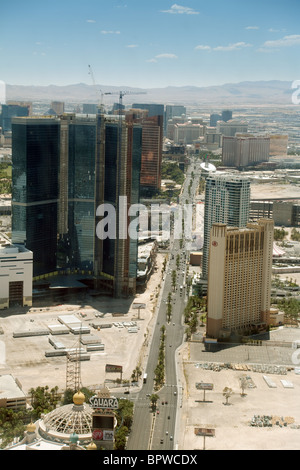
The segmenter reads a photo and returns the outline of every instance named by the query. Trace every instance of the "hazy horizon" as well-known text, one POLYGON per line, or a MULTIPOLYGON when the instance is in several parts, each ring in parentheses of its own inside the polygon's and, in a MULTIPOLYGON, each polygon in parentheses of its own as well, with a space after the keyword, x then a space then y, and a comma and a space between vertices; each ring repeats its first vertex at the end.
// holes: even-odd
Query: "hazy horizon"
POLYGON ((203 87, 250 81, 272 80, 293 81, 300 78, 299 63, 298 59, 300 46, 299 22, 300 4, 290 0, 239 2, 235 0, 217 0, 212 3, 195 0, 181 0, 178 5, 171 0, 155 0, 150 2, 137 0, 88 0, 84 2, 77 0, 54 0, 46 2, 16 0, 12 3, 6 2, 1 6, 0 31, 0 80, 20 86, 64 86, 81 83, 92 84, 88 66, 92 67, 95 83, 143 89, 190 86, 203 87))

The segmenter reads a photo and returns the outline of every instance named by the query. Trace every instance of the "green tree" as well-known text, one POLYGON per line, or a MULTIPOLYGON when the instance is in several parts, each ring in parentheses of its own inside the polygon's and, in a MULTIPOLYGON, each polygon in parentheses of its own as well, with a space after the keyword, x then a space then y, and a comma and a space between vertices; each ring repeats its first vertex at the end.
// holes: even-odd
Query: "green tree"
POLYGON ((131 377, 132 380, 137 382, 139 379, 139 378, 142 374, 141 368, 138 365, 133 371, 131 377))
POLYGON ((117 430, 115 434, 115 442, 114 444, 115 450, 125 450, 126 446, 128 432, 128 428, 125 426, 123 426, 117 430))
POLYGON ((156 394, 151 394, 150 398, 150 402, 151 404, 152 410, 155 410, 156 408, 157 402, 159 398, 160 397, 156 394))

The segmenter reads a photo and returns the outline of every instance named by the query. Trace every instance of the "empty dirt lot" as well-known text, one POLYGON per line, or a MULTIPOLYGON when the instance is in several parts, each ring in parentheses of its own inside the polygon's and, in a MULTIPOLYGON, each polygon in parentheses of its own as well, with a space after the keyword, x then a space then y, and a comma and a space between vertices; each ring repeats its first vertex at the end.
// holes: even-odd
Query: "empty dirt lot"
POLYGON ((211 363, 192 361, 189 346, 185 345, 180 351, 180 355, 183 360, 180 370, 183 387, 182 407, 180 411, 179 427, 177 437, 177 450, 203 449, 204 443, 207 450, 300 450, 300 376, 293 367, 284 375, 271 373, 255 372, 249 363, 244 370, 242 365, 237 366, 240 370, 222 368, 218 371, 210 370, 202 367, 212 367, 211 363), (215 437, 204 437, 195 435, 195 428, 203 428, 214 429, 215 437), (213 389, 205 392, 196 388, 196 383, 213 383, 213 389), (247 377, 247 383, 251 387, 245 389, 243 397, 239 381, 242 376, 247 377), (269 416, 272 426, 267 427, 259 426, 261 419, 257 417, 269 416), (227 406, 223 391, 225 387, 231 388, 233 393, 228 400, 227 406), (257 426, 251 426, 251 420, 255 417, 257 426), (282 380, 292 386, 291 388, 283 386, 282 380), (274 388, 269 386, 264 376, 271 382, 274 388))
MULTIPOLYGON (((101 388, 105 381, 120 378, 120 373, 106 373, 105 368, 106 364, 119 365, 123 367, 122 379, 130 379, 133 369, 139 364, 143 370, 152 327, 155 321, 156 307, 160 290, 161 279, 161 268, 164 255, 157 255, 157 272, 152 275, 149 281, 147 290, 130 300, 122 299, 118 300, 107 297, 88 298, 86 303, 72 303, 61 305, 30 308, 26 313, 13 314, 13 311, 0 311, 0 325, 2 333, 0 337, 1 346, 0 353, 0 375, 10 374, 19 381, 25 394, 33 387, 41 386, 58 387, 60 391, 65 391, 67 380, 67 361, 66 356, 54 357, 45 357, 45 352, 54 349, 49 342, 49 337, 60 342, 67 348, 79 348, 79 335, 71 333, 63 334, 22 337, 14 337, 14 333, 20 331, 27 331, 46 330, 51 325, 60 325, 59 316, 66 316, 75 317, 86 327, 90 328, 90 335, 94 336, 104 344, 104 351, 90 351, 90 360, 81 361, 81 376, 82 386, 86 387, 101 388), (124 324, 132 320, 137 324, 137 333, 131 333, 124 324), (95 328, 90 325, 94 322, 112 324, 111 328, 95 328), (139 311, 133 307, 133 303, 144 303, 146 308, 139 311)), ((83 340, 86 335, 82 334, 83 340)))

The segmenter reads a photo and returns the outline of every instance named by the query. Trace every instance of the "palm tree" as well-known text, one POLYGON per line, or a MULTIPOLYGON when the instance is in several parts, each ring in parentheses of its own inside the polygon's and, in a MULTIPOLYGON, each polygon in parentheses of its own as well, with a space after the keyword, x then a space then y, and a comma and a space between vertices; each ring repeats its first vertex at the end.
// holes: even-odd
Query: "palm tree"
POLYGON ((226 399, 226 401, 225 405, 228 405, 228 400, 229 398, 233 393, 232 389, 228 387, 225 387, 223 390, 223 395, 226 399))
POLYGON ((150 397, 150 399, 151 405, 153 410, 155 410, 157 402, 159 398, 160 397, 156 394, 152 394, 150 397))

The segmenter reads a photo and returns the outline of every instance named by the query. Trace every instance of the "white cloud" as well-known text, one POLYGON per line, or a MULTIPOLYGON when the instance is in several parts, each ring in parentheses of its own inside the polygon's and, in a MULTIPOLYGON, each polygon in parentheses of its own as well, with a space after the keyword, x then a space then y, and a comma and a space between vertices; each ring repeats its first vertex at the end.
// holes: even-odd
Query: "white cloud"
POLYGON ((199 45, 194 48, 197 50, 211 50, 212 48, 210 46, 206 45, 199 45))
POLYGON ((228 46, 218 46, 213 48, 213 50, 218 51, 229 51, 236 50, 247 47, 252 47, 252 45, 244 42, 237 42, 237 43, 226 45, 228 46))
POLYGON ((173 59, 177 59, 178 57, 174 54, 168 53, 165 53, 157 55, 154 57, 158 59, 164 58, 173 59))
POLYGON ((135 44, 130 44, 125 47, 130 48, 136 48, 139 46, 135 44))
POLYGON ((199 45, 195 47, 196 50, 219 51, 229 51, 238 50, 247 47, 252 47, 252 45, 244 42, 237 42, 237 43, 226 45, 228 46, 221 46, 213 47, 206 45, 199 45))
POLYGON ((249 30, 257 30, 260 28, 257 26, 248 26, 244 29, 249 30))
POLYGON ((268 31, 271 32, 275 32, 273 33, 278 32, 284 32, 287 30, 283 29, 279 29, 269 28, 268 31))
POLYGON ((175 14, 182 14, 193 15, 197 15, 200 13, 198 12, 192 8, 183 6, 177 4, 173 4, 169 10, 162 10, 160 11, 164 13, 175 14))
POLYGON ((275 40, 266 41, 262 46, 262 48, 269 48, 288 47, 298 45, 300 45, 300 35, 287 35, 289 36, 285 36, 282 38, 275 40))
POLYGON ((107 35, 105 34, 118 34, 116 35, 120 34, 120 31, 107 30, 103 30, 102 29, 101 34, 107 35))
POLYGON ((86 20, 87 23, 96 23, 96 21, 91 19, 86 20))
POLYGON ((152 63, 156 63, 159 59, 178 59, 178 56, 174 55, 176 54, 168 53, 162 53, 164 54, 159 54, 154 57, 154 58, 146 60, 146 62, 152 63))

